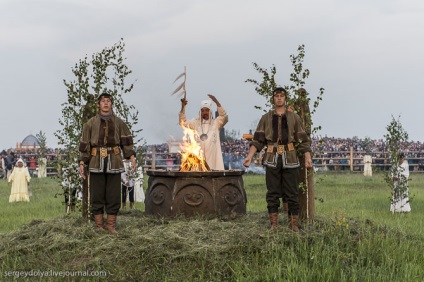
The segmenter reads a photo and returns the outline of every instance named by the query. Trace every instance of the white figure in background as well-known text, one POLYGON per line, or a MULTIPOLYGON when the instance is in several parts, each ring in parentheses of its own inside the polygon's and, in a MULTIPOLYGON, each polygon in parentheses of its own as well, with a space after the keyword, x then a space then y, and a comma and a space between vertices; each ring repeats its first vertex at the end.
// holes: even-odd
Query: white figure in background
POLYGON ((39 158, 38 161, 38 178, 42 178, 47 177, 47 159, 45 158, 39 158))
POLYGON ((8 179, 8 182, 12 182, 11 194, 9 198, 9 202, 18 202, 23 201, 28 202, 30 201, 29 196, 29 184, 31 178, 28 169, 24 164, 24 161, 20 158, 17 162, 13 170, 8 179))
POLYGON ((409 193, 408 188, 409 169, 409 165, 404 153, 399 153, 399 162, 396 175, 392 175, 394 182, 394 188, 391 206, 390 207, 390 212, 410 212, 411 210, 408 194, 409 193))
POLYGON ((126 210, 126 205, 127 199, 129 200, 130 204, 130 209, 134 209, 134 204, 135 196, 134 185, 135 183, 134 178, 134 174, 132 171, 132 165, 130 161, 128 160, 124 160, 123 165, 124 163, 124 170, 121 174, 121 180, 122 184, 121 186, 122 198, 121 203, 122 201, 122 208, 126 210))
POLYGON ((62 171, 62 186, 64 190, 65 211, 66 213, 75 212, 76 202, 82 199, 81 185, 77 185, 74 183, 79 183, 80 178, 79 171, 79 166, 77 162, 71 163, 69 167, 64 167, 62 171))
POLYGON ((372 169, 371 165, 372 163, 372 159, 371 155, 366 155, 363 157, 364 167, 364 176, 372 176, 372 169))
POLYGON ((135 202, 144 202, 145 198, 145 194, 143 189, 144 177, 143 172, 143 168, 140 166, 139 166, 136 173, 135 178, 134 190, 135 192, 135 202))

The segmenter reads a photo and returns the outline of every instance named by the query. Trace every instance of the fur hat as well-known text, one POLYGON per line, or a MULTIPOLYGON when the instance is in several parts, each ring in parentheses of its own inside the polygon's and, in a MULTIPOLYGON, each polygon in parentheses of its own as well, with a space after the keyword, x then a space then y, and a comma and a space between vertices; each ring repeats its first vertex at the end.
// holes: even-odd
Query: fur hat
POLYGON ((212 101, 208 99, 209 100, 204 100, 201 102, 200 109, 204 108, 208 108, 210 111, 212 108, 212 101))
POLYGON ((109 98, 113 104, 113 99, 111 94, 105 92, 101 94, 97 97, 98 102, 99 101, 100 101, 102 97, 109 98))

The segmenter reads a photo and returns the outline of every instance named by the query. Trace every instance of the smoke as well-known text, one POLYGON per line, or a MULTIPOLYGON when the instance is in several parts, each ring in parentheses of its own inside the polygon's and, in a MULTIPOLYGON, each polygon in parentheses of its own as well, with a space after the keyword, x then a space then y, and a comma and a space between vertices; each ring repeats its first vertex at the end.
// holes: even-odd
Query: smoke
POLYGON ((262 165, 258 165, 255 163, 250 163, 252 164, 248 168, 244 167, 243 163, 244 161, 244 156, 228 154, 224 154, 223 156, 224 162, 224 168, 227 170, 242 170, 246 172, 244 173, 257 174, 265 174, 265 171, 262 165))

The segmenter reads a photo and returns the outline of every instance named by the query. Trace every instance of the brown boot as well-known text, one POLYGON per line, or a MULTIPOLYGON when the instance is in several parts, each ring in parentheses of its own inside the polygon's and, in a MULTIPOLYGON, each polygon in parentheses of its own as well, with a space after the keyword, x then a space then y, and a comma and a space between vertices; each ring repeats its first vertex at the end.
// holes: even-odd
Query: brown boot
POLYGON ((122 202, 122 209, 125 210, 126 208, 126 202, 122 202))
POLYGON ((283 202, 283 213, 286 215, 288 215, 288 203, 287 202, 283 202))
POLYGON ((297 233, 298 232, 300 231, 298 225, 299 216, 297 215, 290 215, 289 218, 289 226, 292 231, 297 233))
POLYGON ((134 203, 132 202, 130 202, 130 209, 134 209, 134 203))
POLYGON ((276 212, 274 213, 269 213, 269 216, 271 227, 272 230, 276 230, 278 227, 278 213, 276 212))
POLYGON ((75 204, 72 204, 70 207, 71 212, 75 212, 75 206, 76 208, 75 204))
POLYGON ((98 215, 94 215, 94 218, 96 226, 99 231, 105 231, 103 221, 103 214, 96 214, 98 215))
POLYGON ((108 213, 106 223, 106 227, 109 232, 114 235, 117 235, 117 231, 115 230, 117 217, 116 215, 109 215, 108 213))

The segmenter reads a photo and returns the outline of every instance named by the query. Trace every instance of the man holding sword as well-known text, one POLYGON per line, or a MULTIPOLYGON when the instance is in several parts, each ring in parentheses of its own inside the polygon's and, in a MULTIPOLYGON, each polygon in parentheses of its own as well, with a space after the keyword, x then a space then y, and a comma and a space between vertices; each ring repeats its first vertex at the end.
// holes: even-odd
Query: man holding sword
POLYGON ((206 162, 211 170, 224 170, 224 166, 221 147, 220 134, 219 135, 220 130, 228 121, 228 115, 214 95, 208 94, 209 99, 201 101, 201 103, 198 117, 190 120, 186 120, 186 116, 184 110, 187 101, 185 98, 181 99, 182 107, 179 116, 179 124, 197 131, 199 137, 198 141, 205 156, 206 162), (213 118, 212 101, 216 104, 218 112, 218 117, 213 118))

